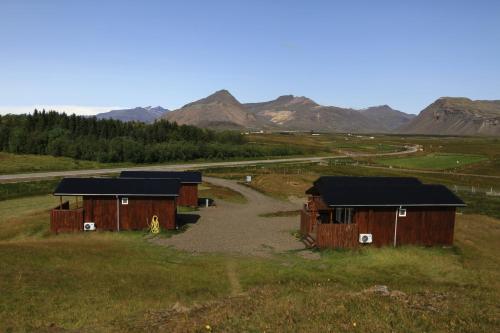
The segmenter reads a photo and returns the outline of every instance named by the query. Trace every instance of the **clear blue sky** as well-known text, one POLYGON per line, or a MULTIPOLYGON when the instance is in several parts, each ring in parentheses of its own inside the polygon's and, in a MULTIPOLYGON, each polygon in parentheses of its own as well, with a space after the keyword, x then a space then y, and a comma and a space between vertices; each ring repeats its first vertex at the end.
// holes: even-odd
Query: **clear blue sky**
POLYGON ((157 105, 174 108, 223 88, 227 89, 242 102, 270 100, 284 94, 305 95, 322 104, 361 108, 372 105, 387 104, 404 111, 416 113, 440 96, 465 96, 474 99, 500 99, 500 1, 232 1, 100 1, 0 0, 0 106, 48 105, 119 106, 157 105))

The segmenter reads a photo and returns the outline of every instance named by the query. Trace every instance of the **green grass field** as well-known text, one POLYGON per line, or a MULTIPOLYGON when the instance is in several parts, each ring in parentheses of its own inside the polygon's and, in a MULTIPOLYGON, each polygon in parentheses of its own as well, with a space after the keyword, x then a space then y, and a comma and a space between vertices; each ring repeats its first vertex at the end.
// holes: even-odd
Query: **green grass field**
POLYGON ((0 201, 3 200, 15 198, 22 197, 45 194, 53 192, 55 188, 60 180, 58 179, 51 179, 47 180, 35 181, 31 181, 12 183, 0 183, 0 201))
POLYGON ((213 332, 224 331, 334 331, 411 332, 434 331, 481 332, 495 331, 499 328, 498 308, 500 263, 498 258, 500 230, 499 220, 473 215, 458 216, 456 232, 456 247, 450 249, 409 247, 397 249, 390 248, 355 251, 324 251, 319 260, 306 260, 292 252, 270 258, 236 257, 225 255, 191 255, 149 243, 142 233, 132 232, 53 235, 48 233, 48 211, 58 200, 51 195, 0 201, 0 291, 0 332, 72 330, 99 332, 171 331, 202 332, 208 324, 213 332), (378 284, 388 285, 393 296, 379 296, 366 290, 378 284), (234 294, 230 277, 237 279, 243 294, 234 294))
POLYGON ((441 153, 432 153, 427 155, 417 156, 408 156, 396 158, 381 158, 376 160, 377 163, 384 165, 410 169, 418 169, 441 170, 460 168, 467 165, 472 164, 479 163, 487 160, 486 156, 461 154, 441 153))
MULTIPOLYGON (((49 212, 60 200, 50 195, 56 180, 0 185, 0 332, 62 331, 121 332, 282 332, 368 332, 494 332, 500 329, 498 302, 500 298, 500 198, 482 194, 458 193, 470 205, 457 217, 454 248, 425 248, 415 247, 372 249, 353 251, 322 251, 318 260, 303 259, 300 252, 289 252, 266 258, 235 256, 224 254, 190 254, 154 244, 144 232, 49 234, 49 212), (386 285, 392 293, 389 297, 368 292, 375 285, 386 285)), ((414 172, 406 173, 401 168, 373 169, 355 165, 355 159, 343 164, 327 163, 283 164, 207 170, 207 175, 243 180, 245 175, 253 175, 252 188, 286 201, 290 196, 303 197, 304 192, 319 175, 418 176, 423 182, 500 188, 500 180, 453 175, 454 166, 443 173, 433 174, 414 172)), ((465 161, 457 171, 500 176, 500 143, 494 138, 454 138, 379 136, 372 140, 365 136, 360 138, 343 135, 299 136, 274 134, 259 140, 281 143, 301 139, 303 145, 315 147, 323 153, 334 154, 340 150, 389 151, 410 143, 420 143, 428 156, 406 157, 400 160, 425 159, 434 159, 438 156, 461 156, 465 161), (484 160, 470 162, 470 156, 480 157, 484 160)), ((200 195, 245 204, 244 197, 228 189, 206 184, 200 188, 200 195)), ((33 171, 23 156, 9 156, 5 173, 33 171)), ((30 160, 43 171, 54 167, 71 169, 76 161, 59 164, 59 159, 35 156, 41 160, 30 160)), ((298 220, 295 210, 267 214, 270 224, 275 216, 289 216, 298 220)), ((454 161, 449 158, 441 162, 445 166, 454 161)))
POLYGON ((0 153, 0 174, 8 174, 28 172, 54 171, 101 168, 124 165, 126 164, 108 164, 91 161, 84 161, 63 157, 56 157, 45 155, 19 155, 1 152, 0 153))

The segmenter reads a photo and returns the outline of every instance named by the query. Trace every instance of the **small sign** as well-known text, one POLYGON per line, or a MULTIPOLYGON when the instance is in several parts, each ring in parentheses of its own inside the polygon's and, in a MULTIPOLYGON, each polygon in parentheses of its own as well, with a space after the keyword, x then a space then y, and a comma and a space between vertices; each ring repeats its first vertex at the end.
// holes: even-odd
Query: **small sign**
POLYGON ((246 177, 246 183, 250 183, 252 179, 252 176, 248 175, 246 177))

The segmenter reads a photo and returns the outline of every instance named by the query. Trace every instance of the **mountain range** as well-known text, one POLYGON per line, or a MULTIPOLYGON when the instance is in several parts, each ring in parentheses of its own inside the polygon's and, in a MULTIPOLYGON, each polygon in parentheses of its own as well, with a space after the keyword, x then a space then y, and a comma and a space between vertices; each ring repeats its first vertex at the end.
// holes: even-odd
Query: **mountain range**
POLYGON ((323 106, 306 97, 299 97, 291 95, 281 96, 274 100, 257 103, 241 103, 226 90, 221 90, 207 97, 185 105, 177 110, 166 113, 162 118, 181 124, 185 124, 213 128, 251 129, 315 131, 344 132, 357 132, 361 133, 376 132, 390 132, 394 129, 410 121, 414 116, 393 109, 386 105, 373 107, 361 110, 329 106, 323 106))
POLYGON ((254 103, 240 103, 228 90, 220 90, 209 96, 187 104, 173 112, 160 107, 138 107, 133 109, 115 110, 97 115, 98 118, 108 118, 131 121, 153 122, 158 119, 164 119, 181 124, 193 125, 204 128, 249 130, 283 130, 370 133, 385 133, 459 135, 500 135, 500 101, 476 101, 465 98, 447 97, 440 98, 424 109, 418 116, 393 109, 387 105, 375 106, 363 109, 357 109, 320 105, 308 98, 291 95, 284 95, 270 101, 254 103))
POLYGON ((112 111, 97 114, 96 117, 98 119, 112 119, 124 121, 137 121, 147 123, 152 123, 170 110, 163 108, 160 106, 154 107, 148 106, 146 107, 138 107, 130 109, 110 110, 112 111))

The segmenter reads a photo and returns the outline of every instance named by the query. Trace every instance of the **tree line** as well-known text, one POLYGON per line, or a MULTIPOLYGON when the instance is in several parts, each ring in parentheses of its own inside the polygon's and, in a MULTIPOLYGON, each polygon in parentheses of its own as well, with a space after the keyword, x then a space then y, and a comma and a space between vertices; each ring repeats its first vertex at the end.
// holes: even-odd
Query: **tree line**
POLYGON ((149 163, 201 159, 224 159, 238 157, 254 157, 291 155, 304 153, 298 148, 290 146, 266 146, 249 144, 243 135, 234 131, 216 131, 185 125, 180 125, 163 120, 150 124, 105 119, 99 120, 94 117, 86 117, 36 109, 32 114, 0 116, 0 147, 2 151, 19 154, 42 154, 105 162, 122 162, 149 163))

